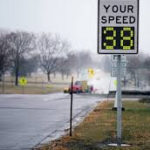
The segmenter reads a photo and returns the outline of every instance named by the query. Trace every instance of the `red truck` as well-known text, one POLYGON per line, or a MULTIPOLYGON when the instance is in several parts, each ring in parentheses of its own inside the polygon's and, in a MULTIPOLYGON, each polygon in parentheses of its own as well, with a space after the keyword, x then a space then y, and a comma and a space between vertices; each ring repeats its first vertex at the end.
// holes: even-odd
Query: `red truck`
MULTIPOLYGON (((87 81, 76 81, 72 88, 73 93, 85 93, 92 92, 93 88, 92 86, 88 86, 87 83, 87 81)), ((65 93, 69 93, 71 91, 71 87, 70 87, 66 89, 64 89, 64 91, 65 93)))
MULTIPOLYGON (((79 81, 76 81, 72 88, 73 93, 81 93, 82 91, 82 87, 80 83, 79 85, 79 81)), ((71 91, 71 87, 69 87, 69 93, 71 91)))

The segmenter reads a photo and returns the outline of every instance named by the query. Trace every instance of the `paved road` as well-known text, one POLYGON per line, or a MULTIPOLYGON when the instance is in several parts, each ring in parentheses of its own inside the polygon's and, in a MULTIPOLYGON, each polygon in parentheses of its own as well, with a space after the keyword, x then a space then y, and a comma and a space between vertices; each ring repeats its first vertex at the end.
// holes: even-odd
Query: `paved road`
MULTIPOLYGON (((69 94, 57 93, 56 94, 42 95, 0 95, 0 150, 27 150, 32 148, 36 145, 46 141, 60 136, 60 135, 69 125, 69 115, 70 103, 69 94)), ((98 96, 92 96, 74 95, 74 111, 73 109, 74 122, 78 121, 90 111, 92 110, 99 100, 103 99, 98 96)))

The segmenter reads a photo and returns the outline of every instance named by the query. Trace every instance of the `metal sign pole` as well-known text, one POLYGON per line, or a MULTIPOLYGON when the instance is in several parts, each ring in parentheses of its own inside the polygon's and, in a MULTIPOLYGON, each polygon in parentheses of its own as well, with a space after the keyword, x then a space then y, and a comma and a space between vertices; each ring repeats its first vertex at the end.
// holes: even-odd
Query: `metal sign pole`
POLYGON ((117 58, 117 66, 118 70, 117 77, 117 145, 120 146, 121 146, 122 134, 122 110, 121 105, 122 107, 121 94, 121 55, 118 55, 117 58))
POLYGON ((2 84, 2 93, 5 94, 5 74, 3 74, 3 78, 2 81, 3 79, 2 84))
POLYGON ((23 84, 22 89, 23 95, 24 93, 24 86, 23 84))
POLYGON ((70 108, 70 136, 72 136, 72 117, 73 103, 73 78, 72 76, 71 83, 70 93, 71 97, 70 108))

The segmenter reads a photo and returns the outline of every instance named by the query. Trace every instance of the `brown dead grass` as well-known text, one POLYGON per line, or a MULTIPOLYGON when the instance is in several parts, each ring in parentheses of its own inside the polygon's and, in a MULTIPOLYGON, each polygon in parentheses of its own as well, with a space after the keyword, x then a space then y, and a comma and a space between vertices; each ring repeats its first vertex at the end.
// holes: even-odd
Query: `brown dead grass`
POLYGON ((48 84, 43 85, 29 84, 25 86, 24 87, 19 85, 20 86, 9 85, 11 84, 6 84, 4 88, 3 88, 1 84, 0 85, 0 94, 45 94, 57 92, 63 92, 63 90, 65 86, 66 85, 58 85, 52 84, 48 85, 48 84))
POLYGON ((150 106, 146 104, 142 104, 138 102, 128 101, 123 103, 126 110, 123 114, 123 142, 124 142, 131 145, 132 146, 124 148, 120 148, 108 147, 107 144, 108 143, 116 141, 116 112, 112 111, 111 109, 114 103, 110 102, 104 102, 98 105, 94 110, 94 111, 89 114, 80 125, 75 128, 72 137, 66 136, 63 137, 58 140, 54 141, 49 144, 44 146, 37 150, 150 150, 150 106), (97 143, 99 143, 101 147, 97 148, 97 143))
POLYGON ((51 142, 50 144, 45 145, 41 146, 43 147, 35 148, 35 150, 67 150, 69 149, 65 147, 65 143, 69 142, 72 138, 69 136, 65 136, 57 140, 51 142))

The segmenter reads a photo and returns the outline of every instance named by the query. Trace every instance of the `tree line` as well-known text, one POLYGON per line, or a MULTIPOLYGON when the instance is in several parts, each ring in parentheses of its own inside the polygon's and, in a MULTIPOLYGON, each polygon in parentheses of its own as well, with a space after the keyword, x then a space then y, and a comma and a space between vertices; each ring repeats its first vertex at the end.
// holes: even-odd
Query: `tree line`
MULTIPOLYGON (((141 53, 137 55, 133 55, 127 56, 126 69, 126 73, 124 77, 124 83, 127 83, 129 81, 133 81, 135 87, 141 87, 145 85, 149 85, 150 87, 150 56, 146 54, 142 53, 141 53)), ((106 72, 107 72, 111 73, 112 69, 112 61, 111 56, 106 56, 101 60, 100 67, 106 72)))
POLYGON ((31 75, 31 73, 35 72, 40 68, 43 72, 47 74, 47 80, 51 82, 51 73, 55 74, 57 72, 61 73, 63 79, 64 75, 68 76, 75 71, 79 74, 83 68, 87 68, 92 66, 94 62, 92 60, 90 53, 87 51, 81 51, 76 52, 72 50, 70 43, 66 40, 65 40, 58 35, 50 33, 35 34, 27 32, 21 31, 17 31, 15 32, 1 32, 0 35, 0 79, 1 81, 6 72, 8 72, 12 75, 15 76, 15 83, 16 87, 18 84, 18 80, 20 76, 27 76, 31 75))
MULTIPOLYGON (((89 50, 73 50, 70 43, 62 38, 58 35, 50 33, 37 34, 21 31, 14 32, 0 32, 0 80, 2 80, 6 72, 10 74, 15 77, 15 85, 18 85, 18 80, 20 76, 30 76, 32 72, 37 72, 38 69, 42 70, 47 76, 47 80, 51 82, 51 74, 61 73, 63 79, 66 74, 67 77, 75 72, 78 76, 82 71, 83 69, 87 69, 91 67, 103 69, 106 72, 111 72, 111 66, 112 62, 110 56, 103 56, 98 59, 93 60, 93 54, 90 53, 89 50)), ((136 86, 140 86, 141 82, 150 84, 150 56, 144 54, 140 54, 135 56, 127 56, 127 69, 126 80, 133 80, 136 86)))

